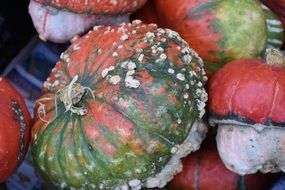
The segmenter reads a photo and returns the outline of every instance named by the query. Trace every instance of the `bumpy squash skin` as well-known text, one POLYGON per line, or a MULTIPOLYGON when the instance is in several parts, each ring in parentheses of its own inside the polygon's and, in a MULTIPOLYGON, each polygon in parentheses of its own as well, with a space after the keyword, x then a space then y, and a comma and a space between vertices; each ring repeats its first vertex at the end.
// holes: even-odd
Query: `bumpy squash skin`
POLYGON ((80 13, 101 14, 122 14, 129 13, 133 12, 143 6, 147 1, 148 0, 116 0, 114 3, 114 0, 105 0, 101 1, 95 0, 82 0, 78 1, 66 0, 35 0, 35 1, 46 5, 50 5, 56 7, 60 9, 64 9, 69 10, 73 12, 80 13))
POLYGON ((260 190, 269 189, 275 179, 279 176, 275 174, 263 174, 259 173, 252 175, 240 176, 232 172, 225 167, 222 161, 219 156, 214 139, 202 144, 202 146, 199 150, 183 159, 183 168, 182 172, 175 176, 173 180, 168 185, 169 190, 209 190, 220 190, 224 189, 229 190, 260 190))
POLYGON ((56 66, 44 86, 43 94, 36 106, 35 123, 33 127, 33 154, 36 165, 44 179, 55 188, 79 188, 96 189, 100 188, 111 189, 123 185, 132 180, 143 180, 158 173, 163 169, 182 142, 186 139, 193 123, 203 115, 205 103, 207 96, 203 87, 206 79, 202 61, 177 34, 169 30, 157 29, 156 25, 145 25, 135 20, 132 24, 124 24, 112 27, 96 27, 85 36, 74 41, 71 47, 61 56, 61 60, 56 66), (78 115, 67 110, 60 98, 60 93, 76 76, 78 76, 77 84, 87 87, 79 102, 74 106, 87 110, 83 115, 78 115))
POLYGON ((237 1, 233 0, 179 0, 175 1, 171 0, 158 0, 153 1, 158 17, 158 21, 164 24, 164 26, 172 29, 178 32, 188 43, 192 48, 196 50, 203 60, 210 64, 205 64, 208 76, 210 76, 220 68, 223 64, 236 59, 243 58, 257 57, 261 55, 265 47, 267 35, 265 17, 259 2, 254 0, 237 1))
POLYGON ((209 120, 211 125, 219 125, 217 137, 217 142, 219 153, 227 168, 242 175, 253 173, 259 170, 265 173, 270 172, 284 171, 285 157, 284 153, 285 119, 284 107, 285 105, 284 95, 285 91, 285 71, 284 67, 272 66, 268 65, 264 60, 247 59, 243 60, 238 60, 227 64, 213 76, 209 83, 209 102, 210 118, 209 120))
POLYGON ((0 105, 1 109, 0 118, 0 182, 5 181, 16 169, 20 165, 24 158, 29 145, 30 133, 30 128, 32 123, 30 115, 28 109, 25 104, 24 100, 21 96, 9 82, 5 78, 0 77, 0 98, 1 96, 0 105))

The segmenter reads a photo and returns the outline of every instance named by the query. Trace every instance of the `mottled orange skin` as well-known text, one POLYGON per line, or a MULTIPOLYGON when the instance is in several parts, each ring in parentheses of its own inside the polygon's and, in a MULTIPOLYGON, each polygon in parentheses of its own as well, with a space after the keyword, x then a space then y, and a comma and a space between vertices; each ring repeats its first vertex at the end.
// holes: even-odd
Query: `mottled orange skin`
POLYGON ((32 123, 30 115, 23 98, 21 96, 9 82, 5 78, 0 78, 0 105, 1 109, 0 114, 0 182, 5 181, 15 170, 20 164, 24 158, 26 152, 28 147, 30 134, 30 127, 32 123), (17 103, 22 112, 24 121, 22 121, 26 123, 26 127, 24 130, 24 135, 22 140, 20 136, 21 135, 20 130, 20 122, 18 117, 13 110, 12 101, 17 103), (22 152, 22 156, 18 159, 20 152, 22 152), (23 150, 20 150, 21 143, 23 146, 23 150))
MULTIPOLYGON (((226 63, 235 59, 251 57, 257 57, 261 54, 262 50, 258 50, 264 46, 265 40, 265 29, 263 32, 263 27, 259 21, 260 26, 239 32, 234 33, 238 27, 233 20, 240 20, 237 18, 241 18, 241 22, 246 26, 251 26, 251 24, 245 24, 242 20, 245 14, 238 10, 247 10, 247 3, 240 2, 240 6, 235 10, 236 5, 232 2, 231 7, 233 7, 232 12, 236 12, 240 14, 235 18, 231 17, 228 12, 227 1, 211 0, 151 0, 143 8, 133 15, 133 19, 137 18, 147 23, 156 23, 161 27, 165 27, 177 31, 198 54, 204 60, 206 73, 209 78, 226 63), (258 27, 264 34, 261 39, 256 40, 251 37, 253 43, 260 42, 260 44, 255 46, 250 46, 247 39, 244 43, 243 41, 238 39, 242 36, 249 36, 249 30, 254 33, 253 29, 259 30, 258 27), (233 19, 231 23, 226 23, 225 20, 229 20, 233 19), (249 51, 241 51, 245 49, 249 51)), ((256 3, 256 10, 251 8, 253 12, 257 12, 258 6, 256 3)), ((258 13, 260 18, 262 18, 262 14, 258 13)))
POLYGON ((173 180, 168 184, 169 190, 210 190, 241 190, 245 189, 250 190, 262 190, 267 189, 271 186, 273 181, 279 176, 275 174, 263 174, 259 173, 251 175, 247 175, 243 177, 244 182, 239 175, 228 170, 224 165, 220 158, 214 141, 208 141, 207 143, 203 144, 204 146, 196 152, 188 156, 182 160, 183 164, 183 168, 182 172, 175 176, 173 180))
POLYGON ((194 48, 203 59, 205 61, 212 62, 208 64, 205 62, 205 70, 209 79, 223 64, 215 64, 219 59, 216 52, 221 51, 219 46, 219 42, 222 38, 222 35, 217 31, 213 28, 212 23, 216 18, 215 13, 209 12, 197 20, 194 15, 189 14, 189 12, 202 3, 207 1, 203 0, 197 0, 193 1, 185 0, 180 0, 176 1, 170 0, 153 0, 147 2, 144 6, 132 15, 131 19, 139 19, 146 23, 154 23, 161 27, 165 27, 170 28, 176 31, 194 48))
POLYGON ((103 14, 121 14, 133 12, 145 4, 147 0, 116 0, 116 3, 112 3, 112 1, 110 0, 103 0, 99 1, 95 0, 82 0, 78 1, 64 0, 34 0, 37 2, 53 6, 62 9, 66 9, 74 12, 81 13, 103 14))
MULTIPOLYGON (((136 49, 145 48, 148 44, 140 43, 132 45, 136 43, 136 39, 141 39, 147 31, 151 31, 155 29, 156 25, 144 25, 136 27, 137 34, 132 37, 132 39, 121 43, 125 46, 118 50, 119 43, 114 44, 113 42, 119 41, 122 36, 122 33, 116 31, 120 28, 119 26, 113 27, 115 32, 105 32, 105 27, 98 27, 97 31, 88 34, 74 41, 72 45, 67 51, 71 60, 68 67, 66 65, 67 63, 62 60, 57 63, 53 71, 47 80, 48 81, 60 81, 59 85, 55 87, 52 91, 48 91, 45 87, 43 90, 44 98, 50 97, 49 102, 45 99, 40 102, 44 102, 47 110, 54 108, 54 94, 65 87, 75 75, 82 75, 87 69, 89 73, 101 73, 106 68, 112 66, 116 63, 117 58, 105 53, 100 54, 100 53, 93 57, 92 54, 94 54, 96 50, 94 47, 94 41, 96 41, 97 47, 100 47, 101 51, 112 51, 116 50, 120 57, 129 57, 134 55, 136 49), (56 73, 61 70, 66 71, 61 75, 56 77, 56 73), (80 46, 80 51, 72 50, 74 46, 80 46)), ((119 87, 118 85, 110 85, 108 81, 103 79, 98 74, 96 78, 92 79, 92 83, 97 83, 95 93, 95 97, 103 97, 113 103, 117 101, 116 97, 114 93, 118 91, 119 87)), ((37 133, 44 130, 46 125, 44 123, 38 116, 47 121, 51 121, 55 116, 55 111, 45 114, 38 114, 42 113, 39 109, 39 105, 38 103, 34 109, 39 111, 35 116, 35 122, 33 128, 33 133, 32 138, 37 133)), ((169 58, 179 67, 183 65, 181 61, 177 59, 180 52, 175 45, 170 44, 168 50, 169 58)), ((141 87, 147 92, 152 92, 148 89, 152 86, 152 77, 146 72, 143 71, 138 73, 144 81, 141 87)), ((92 110, 100 108, 95 100, 89 99, 87 107, 89 108, 87 115, 82 116, 88 118, 93 117, 94 113, 98 113, 98 110, 92 110)), ((124 117, 120 116, 115 122, 123 125, 115 125, 116 130, 122 130, 120 129, 128 130, 134 126, 131 124, 126 125, 124 121, 124 117), (121 126, 131 126, 126 128, 121 126)), ((112 126, 113 120, 105 120, 96 117, 96 120, 104 121, 108 125, 112 126)), ((134 102, 138 105, 138 110, 143 110, 144 108, 143 102, 134 102)), ((169 94, 169 101, 173 103, 177 103, 177 99, 169 94)), ((116 113, 113 110, 112 114, 104 111, 102 117, 106 117, 109 113, 111 115, 116 113)), ((122 24, 130 31, 133 28, 126 24, 122 24)), ((148 113, 145 109, 144 113, 150 117, 154 113, 148 113)), ((164 94, 162 90, 154 92, 164 94)), ((193 70, 199 70, 198 67, 194 67, 193 70)), ((92 118, 90 123, 94 122, 92 118)), ((129 133, 128 131, 124 131, 124 133, 129 133)), ((138 96, 135 92, 134 96, 138 96)), ((134 101, 138 100, 134 97, 134 101)))
POLYGON ((204 2, 208 2, 208 0, 178 0, 174 2, 173 0, 155 0, 155 5, 159 11, 158 14, 160 19, 163 20, 165 25, 178 32, 198 53, 199 55, 207 61, 214 62, 218 60, 216 52, 220 51, 219 42, 223 37, 212 25, 212 22, 217 18, 214 12, 209 12, 205 13, 201 16, 199 15, 191 14, 191 10, 193 10, 199 5, 204 2), (199 16, 199 19, 195 18, 199 16))

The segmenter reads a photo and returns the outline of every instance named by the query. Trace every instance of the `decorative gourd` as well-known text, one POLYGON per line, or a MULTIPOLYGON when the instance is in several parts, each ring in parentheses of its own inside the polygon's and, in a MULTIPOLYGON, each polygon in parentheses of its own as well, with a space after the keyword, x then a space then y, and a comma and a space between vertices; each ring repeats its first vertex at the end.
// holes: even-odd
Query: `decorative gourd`
POLYGON ((283 46, 282 45, 284 38, 284 30, 282 24, 282 22, 278 18, 269 8, 264 5, 262 5, 262 7, 264 11, 266 19, 267 27, 267 32, 268 36, 267 41, 267 48, 275 48, 279 49, 283 46))
POLYGON ((43 94, 37 102, 35 109, 35 122, 32 130, 33 142, 32 150, 35 163, 42 177, 55 188, 114 189, 125 189, 129 186, 133 189, 139 189, 143 186, 150 188, 155 187, 163 187, 181 168, 180 158, 186 156, 189 152, 198 149, 208 128, 200 120, 204 113, 204 108, 207 95, 203 87, 206 79, 202 61, 197 55, 177 33, 167 29, 161 29, 154 25, 146 25, 137 20, 132 23, 109 27, 98 26, 83 37, 75 40, 69 49, 61 55, 61 60, 53 70, 50 76, 44 84, 43 94))
POLYGON ((183 166, 183 170, 171 180, 169 184, 168 183, 169 190, 231 190, 260 190, 269 189, 273 183, 279 176, 276 174, 263 174, 259 173, 245 176, 240 176, 232 172, 226 168, 220 158, 214 141, 211 140, 206 142, 206 144, 203 143, 200 149, 183 159, 182 160, 183 166))
POLYGON ((10 83, 4 78, 0 77, 0 95, 1 99, 0 104, 1 109, 0 120, 0 182, 5 181, 16 169, 20 165, 24 158, 29 144, 30 128, 32 123, 30 115, 28 110, 22 97, 10 83))
POLYGON ((62 0, 30 0, 29 11, 35 27, 38 32, 41 39, 45 41, 45 40, 49 40, 58 43, 64 43, 72 39, 75 35, 79 35, 96 25, 113 25, 118 23, 127 22, 129 19, 129 13, 133 12, 142 6, 148 0, 115 0, 102 1, 94 0, 84 1, 62 0))
POLYGON ((216 139, 220 156, 227 167, 231 170, 242 175, 247 174, 254 173, 258 170, 265 172, 276 172, 280 170, 285 171, 285 153, 284 148, 285 143, 284 139, 285 133, 284 127, 285 121, 285 114, 284 110, 285 104, 285 66, 284 58, 278 50, 268 50, 267 58, 267 62, 256 59, 246 59, 234 61, 227 64, 215 74, 209 83, 209 95, 210 125, 219 125, 216 139))
POLYGON ((223 65, 223 64, 236 59, 242 58, 259 57, 263 52, 266 44, 267 34, 265 16, 259 2, 254 0, 245 0, 241 1, 231 0, 175 0, 153 0, 152 2, 158 16, 158 24, 162 22, 165 26, 178 32, 199 55, 204 61, 207 75, 210 76, 223 65))

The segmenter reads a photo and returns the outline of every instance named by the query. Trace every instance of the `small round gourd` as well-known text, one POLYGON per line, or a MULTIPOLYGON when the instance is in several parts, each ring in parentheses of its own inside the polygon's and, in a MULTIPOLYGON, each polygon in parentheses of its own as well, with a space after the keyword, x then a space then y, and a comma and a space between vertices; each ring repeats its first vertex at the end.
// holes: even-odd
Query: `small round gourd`
POLYGON ((219 153, 226 166, 231 170, 242 175, 247 174, 254 173, 259 170, 264 173, 269 172, 285 171, 285 152, 284 147, 285 143, 284 139, 285 135, 285 114, 284 110, 285 104, 285 77, 284 58, 281 52, 275 49, 268 50, 267 61, 256 59, 248 59, 238 60, 228 64, 218 71, 210 81, 209 86, 209 102, 210 118, 209 120, 211 125, 218 125, 217 142, 219 153))

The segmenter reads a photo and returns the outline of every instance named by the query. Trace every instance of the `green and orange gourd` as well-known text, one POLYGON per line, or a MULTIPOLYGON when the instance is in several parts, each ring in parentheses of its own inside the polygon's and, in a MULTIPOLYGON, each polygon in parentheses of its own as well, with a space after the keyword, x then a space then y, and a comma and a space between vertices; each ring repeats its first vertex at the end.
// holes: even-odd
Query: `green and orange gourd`
POLYGON ((133 189, 163 187, 176 173, 182 169, 180 158, 185 156, 190 152, 198 148, 205 135, 207 128, 201 121, 207 96, 203 86, 207 79, 203 67, 203 62, 198 56, 177 33, 167 29, 161 29, 154 25, 146 25, 137 20, 132 23, 109 27, 96 27, 82 38, 74 39, 70 48, 64 53, 44 85, 43 94, 37 102, 35 109, 35 121, 32 131, 33 144, 32 150, 35 163, 43 179, 54 188, 63 189, 125 189, 129 187, 133 189))
POLYGON ((154 0, 145 5, 156 10, 156 13, 152 17, 148 16, 143 17, 141 12, 138 16, 151 21, 156 20, 157 24, 171 29, 177 31, 198 54, 204 61, 206 72, 209 77, 226 63, 230 61, 242 58, 259 57, 263 52, 266 45, 267 33, 265 17, 259 1, 253 0, 245 0, 241 1, 231 0, 154 0), (147 4, 152 4, 151 6, 147 4))

